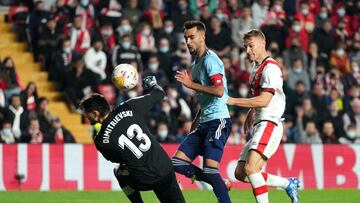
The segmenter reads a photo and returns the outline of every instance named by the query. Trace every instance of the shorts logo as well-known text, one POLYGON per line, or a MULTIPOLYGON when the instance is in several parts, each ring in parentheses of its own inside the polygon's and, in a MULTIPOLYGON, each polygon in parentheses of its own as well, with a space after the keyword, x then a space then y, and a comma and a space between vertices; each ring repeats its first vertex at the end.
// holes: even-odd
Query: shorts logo
POLYGON ((212 137, 210 137, 209 142, 213 142, 214 141, 212 137))
POLYGON ((255 146, 259 144, 255 141, 254 141, 250 143, 252 144, 250 145, 255 145, 255 146))

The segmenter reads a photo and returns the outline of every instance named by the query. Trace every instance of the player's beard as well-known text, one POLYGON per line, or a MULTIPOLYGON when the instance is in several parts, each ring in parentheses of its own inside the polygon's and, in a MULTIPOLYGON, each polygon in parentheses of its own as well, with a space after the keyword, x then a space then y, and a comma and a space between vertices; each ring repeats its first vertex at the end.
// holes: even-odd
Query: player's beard
POLYGON ((95 119, 90 117, 88 117, 89 120, 91 125, 95 125, 95 124, 99 122, 95 121, 95 119))

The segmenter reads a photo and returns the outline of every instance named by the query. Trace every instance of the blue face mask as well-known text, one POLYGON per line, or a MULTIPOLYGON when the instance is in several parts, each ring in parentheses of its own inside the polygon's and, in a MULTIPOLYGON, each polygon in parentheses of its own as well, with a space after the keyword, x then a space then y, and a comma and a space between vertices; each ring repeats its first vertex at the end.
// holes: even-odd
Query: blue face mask
POLYGON ((163 53, 167 53, 169 51, 169 47, 161 47, 160 46, 159 51, 163 53))
POLYGON ((69 54, 70 52, 71 54, 71 47, 66 47, 62 49, 64 50, 64 52, 69 54))
POLYGON ((131 45, 131 43, 129 42, 122 42, 121 45, 124 49, 129 49, 131 45))
POLYGON ((2 134, 5 136, 11 136, 12 134, 12 130, 8 128, 6 128, 2 130, 2 134))
POLYGON ((166 130, 159 130, 158 133, 158 137, 159 135, 160 139, 165 139, 167 136, 168 135, 168 131, 166 130))
POLYGON ((150 63, 148 66, 151 71, 156 71, 158 68, 158 64, 156 63, 150 63))

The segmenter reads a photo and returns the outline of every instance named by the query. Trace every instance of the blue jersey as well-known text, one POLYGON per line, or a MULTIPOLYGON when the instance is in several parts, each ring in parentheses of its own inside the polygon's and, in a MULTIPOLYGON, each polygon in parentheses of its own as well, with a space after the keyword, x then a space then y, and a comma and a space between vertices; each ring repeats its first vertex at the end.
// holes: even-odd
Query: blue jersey
POLYGON ((200 123, 202 123, 216 119, 226 118, 230 117, 226 103, 228 96, 227 81, 225 75, 224 66, 222 62, 218 56, 214 52, 210 50, 206 50, 206 52, 200 60, 193 62, 192 67, 192 80, 195 82, 204 86, 211 86, 212 84, 210 77, 214 75, 220 74, 222 75, 224 90, 224 94, 220 97, 200 92, 196 92, 196 96, 198 97, 201 109, 200 119, 200 123))

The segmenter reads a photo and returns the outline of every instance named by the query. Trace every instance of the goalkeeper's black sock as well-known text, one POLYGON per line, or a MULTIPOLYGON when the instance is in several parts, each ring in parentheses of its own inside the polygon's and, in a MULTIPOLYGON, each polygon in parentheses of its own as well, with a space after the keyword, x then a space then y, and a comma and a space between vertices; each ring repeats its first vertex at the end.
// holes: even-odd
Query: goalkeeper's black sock
POLYGON ((133 203, 144 203, 142 199, 139 191, 136 191, 132 193, 133 194, 127 195, 127 196, 129 200, 133 203))

